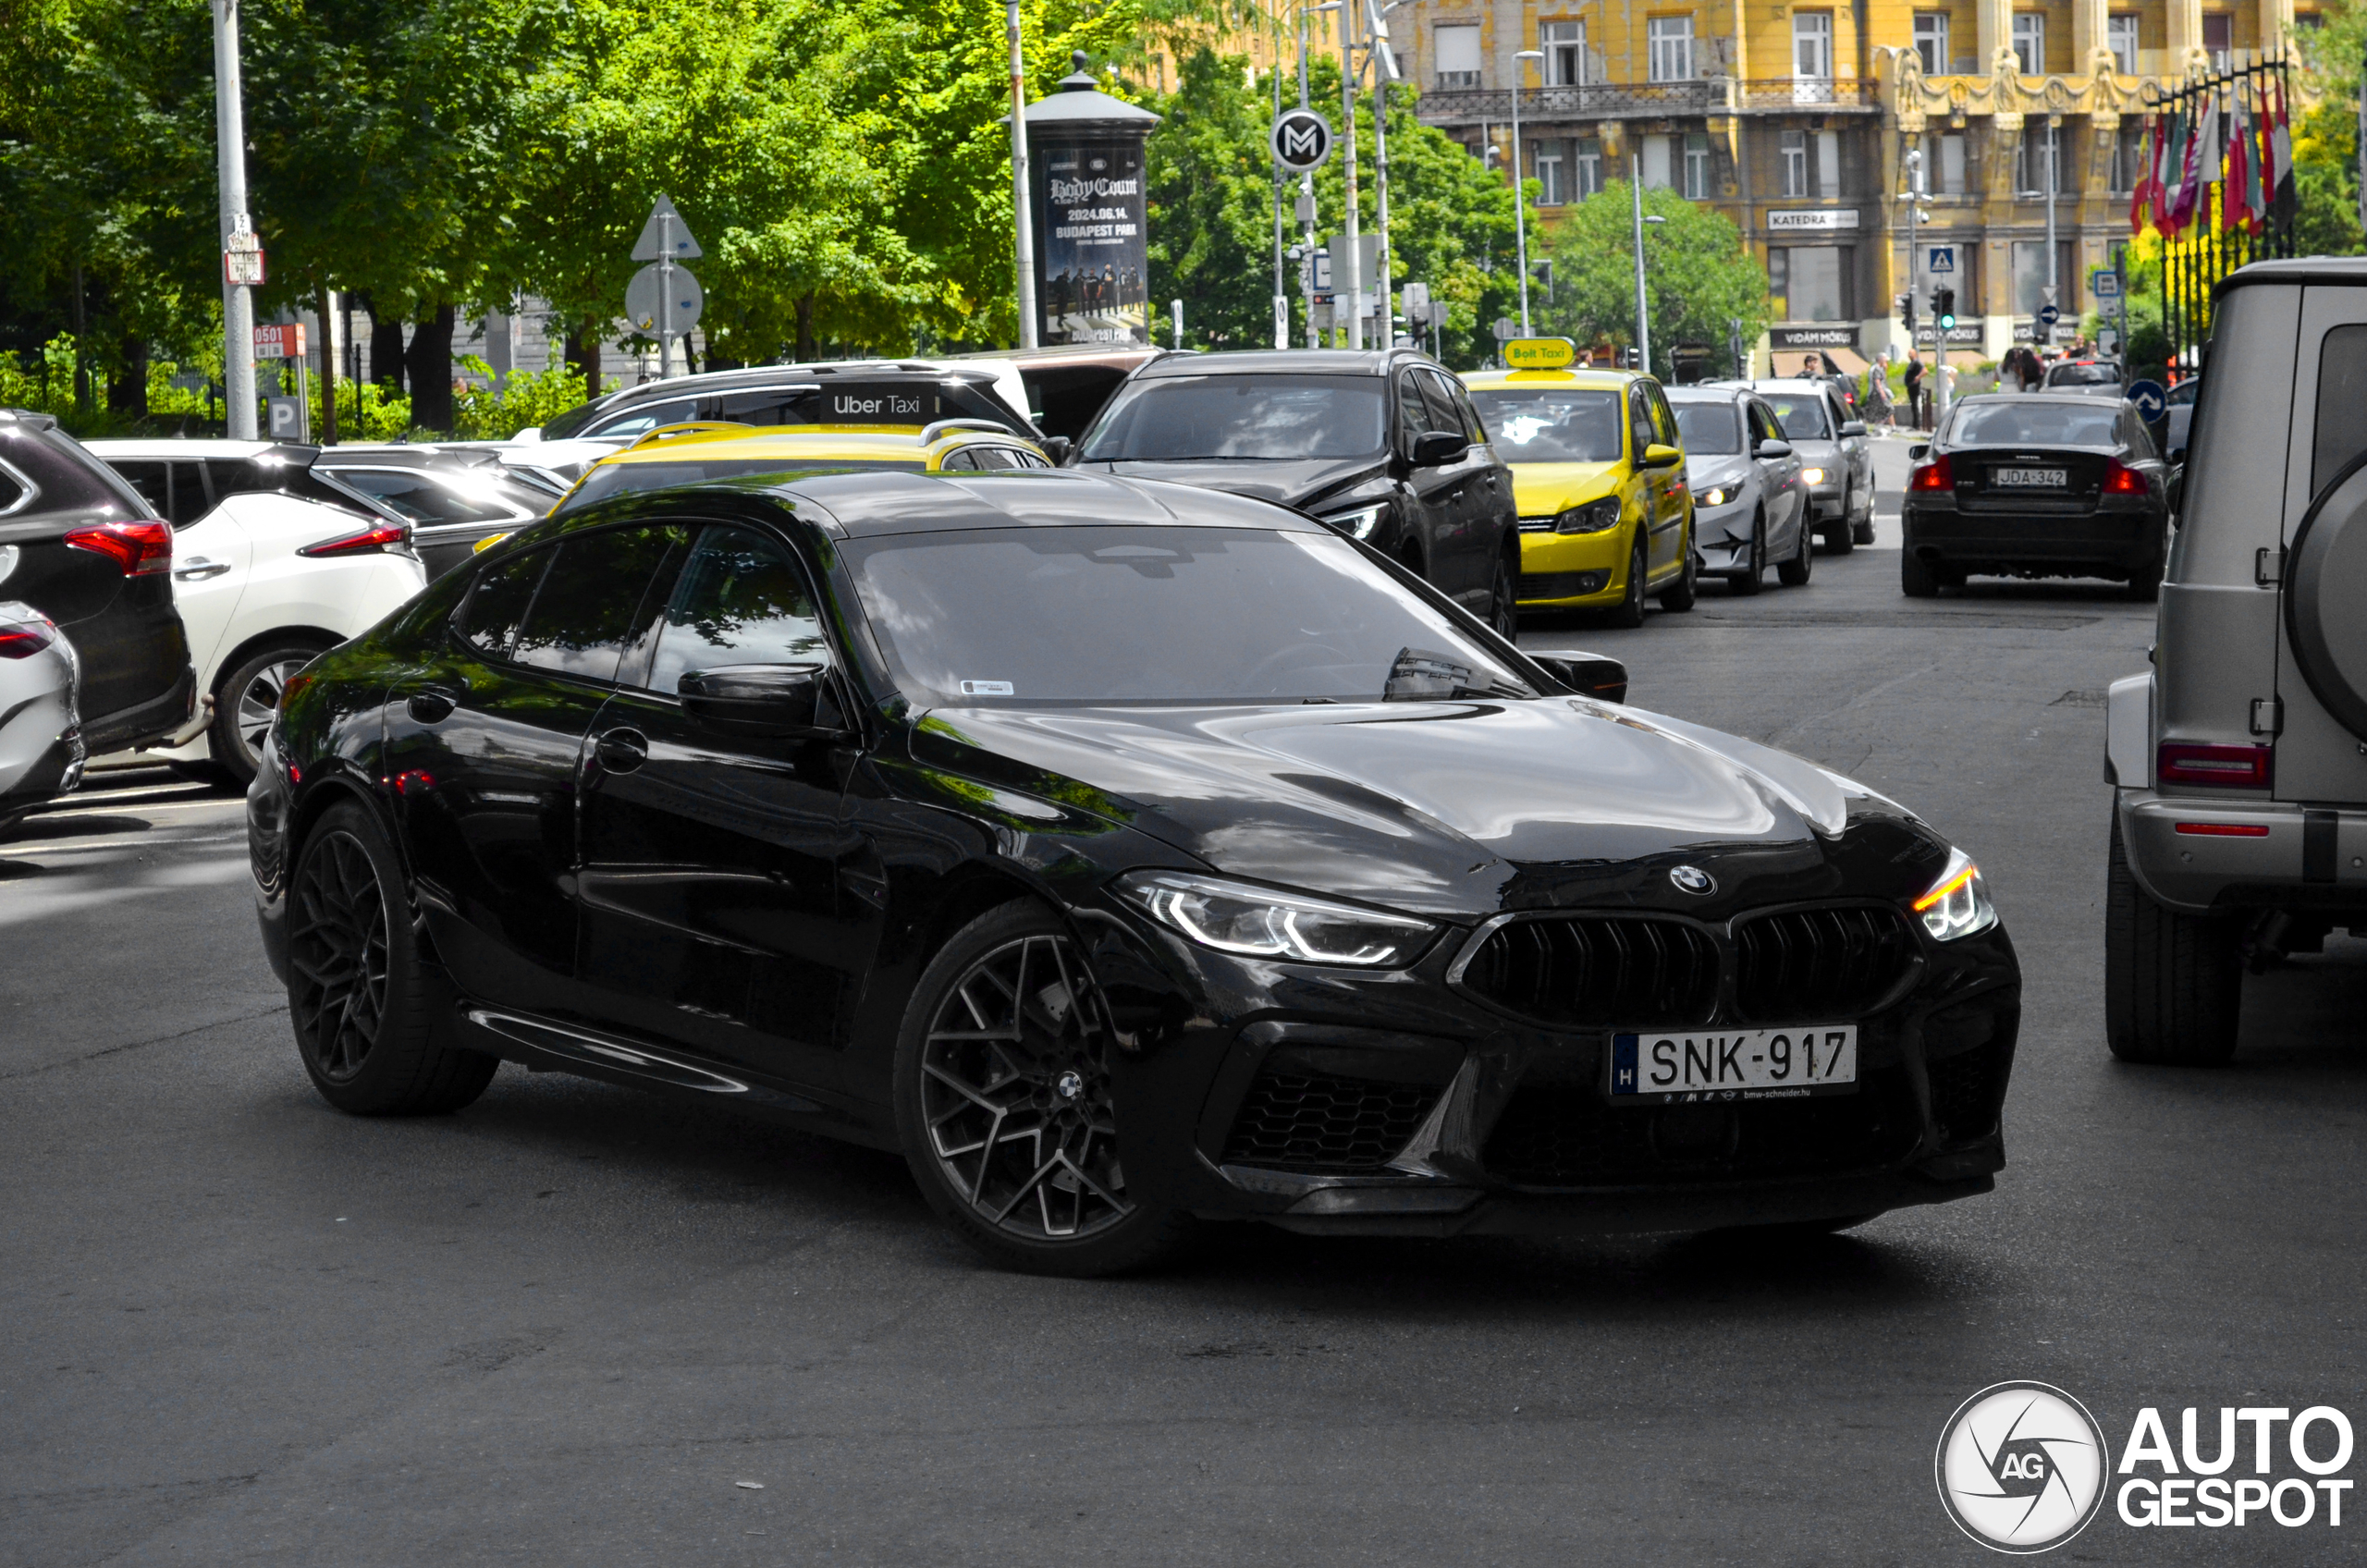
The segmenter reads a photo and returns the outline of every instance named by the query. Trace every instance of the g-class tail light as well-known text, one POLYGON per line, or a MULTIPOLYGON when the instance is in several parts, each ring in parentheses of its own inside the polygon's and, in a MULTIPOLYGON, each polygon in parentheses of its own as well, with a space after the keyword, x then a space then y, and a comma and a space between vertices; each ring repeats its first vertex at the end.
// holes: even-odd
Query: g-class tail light
POLYGON ((163 574, 170 571, 174 542, 169 525, 160 520, 96 524, 69 530, 62 541, 70 547, 104 555, 117 561, 125 577, 163 574))
POLYGON ((1955 483, 1950 457, 1940 455, 1915 470, 1909 483, 1909 489, 1919 491, 1935 491, 1953 490, 1955 483))
POLYGON ((2268 745, 2165 741, 2157 750, 2156 782, 2230 789, 2266 790, 2273 783, 2273 751, 2268 745))

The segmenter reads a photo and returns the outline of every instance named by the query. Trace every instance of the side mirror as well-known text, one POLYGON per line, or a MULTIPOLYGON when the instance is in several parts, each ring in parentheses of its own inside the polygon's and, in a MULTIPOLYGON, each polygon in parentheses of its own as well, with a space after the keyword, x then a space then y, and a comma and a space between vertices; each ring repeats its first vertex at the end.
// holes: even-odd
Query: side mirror
POLYGON ((1666 469, 1683 464, 1684 455, 1679 447, 1658 443, 1647 444, 1644 450, 1640 466, 1646 469, 1666 469))
POLYGON ((788 736, 830 733, 837 730, 835 705, 826 699, 826 667, 816 664, 730 665, 684 673, 677 687, 686 713, 719 729, 757 735, 788 736))
POLYGON ((1566 655, 1535 655, 1530 658, 1564 687, 1576 693, 1616 704, 1624 704, 1628 683, 1626 666, 1619 659, 1586 654, 1566 655))
POLYGON ((1840 428, 1840 434, 1843 438, 1865 437, 1868 433, 1864 421, 1852 419, 1843 423, 1840 428))
POLYGON ((1775 460, 1793 457, 1795 449, 1787 441, 1771 438, 1760 441, 1753 449, 1754 458, 1764 460, 1775 460))
POLYGON ((1931 451, 1931 443, 1916 443, 1909 446, 1907 455, 1911 462, 1919 462, 1927 459, 1931 451))
POLYGON ((1039 445, 1046 457, 1055 467, 1065 466, 1073 450, 1073 444, 1069 437, 1061 435, 1052 435, 1042 438, 1039 445))
POLYGON ((1435 466, 1457 460, 1469 449, 1470 443, 1465 436, 1451 432, 1429 431, 1417 435, 1410 459, 1416 466, 1426 467, 1435 466))

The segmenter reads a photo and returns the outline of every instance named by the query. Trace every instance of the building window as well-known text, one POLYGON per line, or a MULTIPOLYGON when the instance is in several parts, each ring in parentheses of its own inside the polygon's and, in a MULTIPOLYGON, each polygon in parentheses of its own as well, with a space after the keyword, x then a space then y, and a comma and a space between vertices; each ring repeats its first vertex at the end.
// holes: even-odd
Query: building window
POLYGON ((1585 83, 1586 31, 1583 20, 1544 22, 1540 27, 1540 46, 1546 55, 1547 84, 1554 86, 1579 86, 1585 83))
POLYGON ((2017 190, 2024 196, 2046 197, 2051 151, 2054 178, 2053 192, 2059 196, 2068 193, 2065 178, 2065 137, 2057 130, 2050 146, 2048 129, 2041 116, 2034 116, 2027 122, 2017 147, 2017 190))
POLYGON ((2113 153, 2110 190, 2116 193, 2126 193, 2134 190, 2136 180, 2143 172, 2143 127, 2133 116, 2124 117, 2116 132, 2113 153))
POLYGON ((1531 144, 1532 175, 1540 185, 1539 200, 1539 205, 1562 205, 1569 199, 1564 181, 1564 144, 1560 140, 1536 141, 1531 144))
POLYGON ((2044 75, 2045 51, 2045 18, 2042 12, 2016 12, 2012 21, 2012 47, 2018 59, 2021 75, 2044 75))
POLYGON ((1795 78, 1827 81, 1833 78, 1833 15, 1829 12, 1799 11, 1793 14, 1795 78))
POLYGON ((2299 12, 2294 16, 2293 22, 2297 30, 2317 32, 2322 27, 2324 18, 2322 13, 2312 11, 2309 12, 2299 12))
POLYGON ((2107 42, 2115 59, 2116 73, 2125 76, 2138 75, 2139 17, 2133 14, 2114 14, 2108 17, 2107 42))
POLYGON ((1952 60, 1949 51, 1949 18, 1945 12, 1917 12, 1914 18, 1914 47, 1920 59, 1921 68, 1926 75, 1946 74, 1950 69, 1952 60))
POLYGON ((1480 30, 1477 25, 1439 26, 1432 31, 1437 86, 1442 90, 1473 89, 1482 85, 1480 30))
POLYGON ((1781 132, 1780 146, 1781 173, 1780 178, 1781 195, 1787 197, 1806 197, 1809 192, 1808 133, 1797 129, 1781 132))
POLYGON ((2225 70, 2229 67, 2232 53, 2232 15, 2226 13, 2206 14, 2202 18, 2202 43, 2214 69, 2225 70))
POLYGON ((1940 194, 1951 196, 1962 196, 1966 190, 1966 138, 1961 134, 1944 134, 1940 139, 1940 194))
POLYGON ((1582 201, 1600 192, 1603 187, 1601 145, 1599 138, 1582 138, 1576 143, 1576 199, 1582 201))
POLYGON ((1768 254, 1767 266, 1770 282, 1770 306, 1773 320, 1791 320, 1788 303, 1788 251, 1782 249, 1771 249, 1768 254))
POLYGON ((1839 132, 1825 131, 1816 134, 1816 169, 1818 196, 1826 199, 1837 199, 1841 193, 1841 163, 1839 132))
POLYGON ((1693 78, 1693 17, 1687 15, 1679 17, 1656 17, 1649 18, 1649 77, 1651 81, 1686 81, 1693 78))
MULTIPOLYGON (((2013 246, 2014 312, 2020 316, 2034 316, 2043 300, 2047 282, 2046 248, 2043 241, 2014 241, 2013 246)), ((2076 318, 2079 313, 2079 292, 2073 267, 2075 244, 2069 241, 2057 241, 2057 303, 2067 318, 2076 318)))
POLYGON ((1711 166, 1710 140, 1707 134, 1696 132, 1686 135, 1683 193, 1690 201, 1707 201, 1710 197, 1711 173, 1711 166))
POLYGON ((1663 190, 1672 188, 1672 138, 1664 133, 1640 137, 1640 176, 1643 188, 1650 190, 1663 190))
POLYGON ((1850 249, 1844 247, 1793 247, 1770 251, 1771 294, 1780 297, 1775 302, 1779 319, 1797 322, 1855 320, 1848 289, 1850 249))

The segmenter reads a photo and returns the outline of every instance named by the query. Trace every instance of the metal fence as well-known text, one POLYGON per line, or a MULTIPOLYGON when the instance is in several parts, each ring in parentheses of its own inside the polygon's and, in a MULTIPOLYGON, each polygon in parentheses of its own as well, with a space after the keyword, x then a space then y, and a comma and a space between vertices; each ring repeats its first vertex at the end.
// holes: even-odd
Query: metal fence
MULTIPOLYGON (((2212 289, 2223 277, 2253 261, 2294 255, 2294 197, 2290 180, 2268 194, 2269 214, 2258 230, 2227 227, 2229 202, 2223 178, 2214 178, 2203 186, 2189 225, 2164 245, 2164 325, 2170 342, 2170 362, 2184 375, 2199 366, 2187 363, 2187 354, 2209 341, 2212 289)), ((2189 134, 2208 105, 2217 104, 2223 141, 2236 103, 2243 102, 2256 132, 2272 87, 2288 115, 2292 104, 2287 60, 2278 57, 2188 80, 2176 90, 2164 91, 2152 81, 2143 88, 2143 101, 2160 130, 2171 114, 2181 116, 2189 134)), ((2258 158, 2261 139, 2256 133, 2249 155, 2258 158)), ((2223 171, 2215 159, 2209 165, 2214 175, 2223 171)))

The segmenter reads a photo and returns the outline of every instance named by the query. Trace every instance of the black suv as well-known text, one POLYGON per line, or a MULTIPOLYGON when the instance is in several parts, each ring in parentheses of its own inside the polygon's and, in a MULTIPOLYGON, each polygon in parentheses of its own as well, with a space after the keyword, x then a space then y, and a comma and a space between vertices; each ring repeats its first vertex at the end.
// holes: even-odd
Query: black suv
POLYGON ((1410 349, 1255 351, 1180 356, 1147 363, 1116 395, 1078 446, 1077 465, 1131 476, 1183 483, 1270 500, 1309 513, 1405 565, 1511 638, 1515 629, 1519 538, 1512 480, 1460 382, 1427 356, 1410 349))
POLYGON ((654 428, 698 421, 729 421, 756 425, 861 424, 925 426, 950 418, 987 419, 1035 443, 1044 436, 998 394, 994 371, 914 361, 851 361, 840 363, 762 366, 656 380, 606 394, 552 420, 540 429, 543 441, 640 435, 654 428))
POLYGON ((172 532, 132 487, 43 414, 0 409, 0 597, 25 602, 47 616, 71 641, 81 658, 80 728, 91 756, 157 741, 186 728, 193 713, 196 682, 171 581, 172 532))

